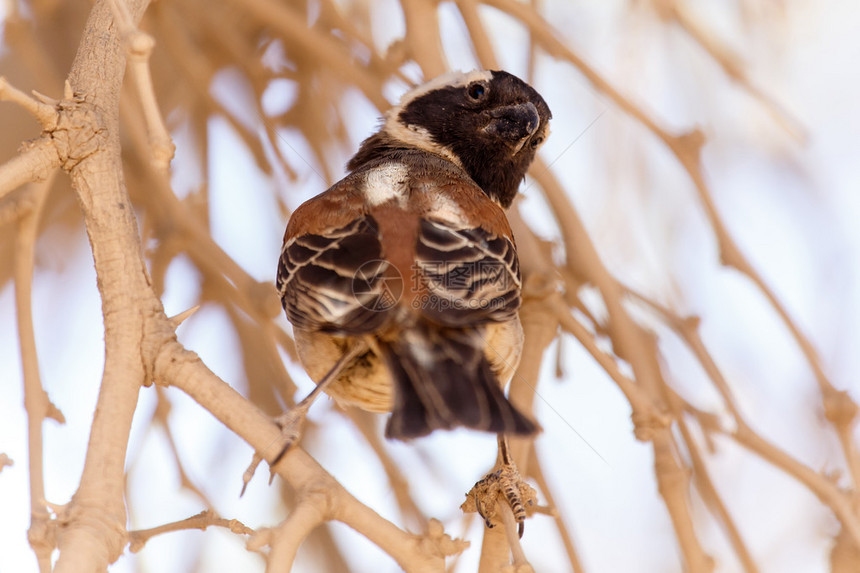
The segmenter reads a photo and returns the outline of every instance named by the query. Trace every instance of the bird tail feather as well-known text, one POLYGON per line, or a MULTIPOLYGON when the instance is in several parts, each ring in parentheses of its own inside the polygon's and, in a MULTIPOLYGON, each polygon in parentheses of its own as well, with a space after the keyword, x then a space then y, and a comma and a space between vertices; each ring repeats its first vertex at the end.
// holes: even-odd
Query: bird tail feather
POLYGON ((513 406, 506 398, 499 382, 483 352, 483 339, 475 329, 447 329, 426 323, 406 332, 402 338, 383 346, 383 351, 394 382, 395 401, 392 413, 386 427, 386 436, 390 438, 407 439, 426 435, 436 429, 449 429, 459 426, 499 433, 529 435, 537 432, 538 426, 513 406))

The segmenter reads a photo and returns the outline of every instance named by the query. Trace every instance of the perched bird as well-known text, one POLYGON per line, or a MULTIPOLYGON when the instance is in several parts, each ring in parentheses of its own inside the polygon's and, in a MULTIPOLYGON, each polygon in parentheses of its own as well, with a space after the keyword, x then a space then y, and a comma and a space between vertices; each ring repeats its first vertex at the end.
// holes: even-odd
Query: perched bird
POLYGON ((530 435, 538 429, 535 423, 509 403, 502 390, 519 362, 523 336, 517 312, 521 301, 521 278, 515 244, 504 210, 511 204, 539 146, 547 136, 551 112, 542 97, 529 85, 504 70, 446 74, 410 91, 385 115, 381 129, 364 141, 348 165, 348 175, 325 192, 301 205, 293 214, 287 226, 277 274, 277 287, 294 332, 299 358, 318 387, 283 420, 288 445, 297 438, 307 408, 322 389, 340 402, 375 412, 391 412, 385 436, 402 440, 460 426, 504 434, 530 435))

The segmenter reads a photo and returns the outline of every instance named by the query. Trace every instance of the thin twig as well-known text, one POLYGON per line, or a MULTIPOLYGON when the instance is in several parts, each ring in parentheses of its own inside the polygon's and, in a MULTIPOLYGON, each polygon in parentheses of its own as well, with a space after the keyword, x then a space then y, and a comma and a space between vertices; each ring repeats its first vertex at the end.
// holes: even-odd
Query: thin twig
POLYGON ((652 0, 652 4, 659 15, 664 18, 676 22, 680 28, 705 50, 731 80, 735 82, 762 104, 778 125, 795 140, 802 144, 808 140, 808 133, 802 124, 771 97, 753 83, 746 72, 739 56, 705 27, 701 20, 692 15, 688 7, 688 3, 677 0, 652 0))
POLYGON ((167 174, 175 151, 175 146, 165 124, 157 102, 149 66, 150 57, 156 41, 149 35, 139 30, 134 24, 123 0, 109 0, 114 17, 118 25, 128 54, 128 62, 148 129, 151 148, 151 159, 155 168, 167 174))
POLYGON ((726 532, 730 542, 744 569, 748 573, 758 573, 758 568, 729 511, 718 492, 707 470, 704 459, 683 417, 679 412, 676 416, 679 429, 692 463, 694 483, 699 491, 703 499, 726 532))
POLYGON ((534 479, 547 503, 552 510, 551 514, 561 537, 568 557, 569 562, 574 573, 586 573, 579 556, 575 544, 574 539, 565 522, 563 515, 558 511, 558 507, 551 489, 547 481, 536 449, 533 449, 531 454, 533 458, 529 465, 529 475, 534 479))
MULTIPOLYGON (((57 102, 45 103, 27 95, 9 84, 5 77, 0 76, 0 101, 6 101, 16 103, 32 114, 40 123, 45 131, 49 131, 57 128, 58 114, 56 107, 57 102)), ((44 95, 39 98, 45 100, 44 95)))
POLYGON ((223 527, 238 535, 254 535, 254 530, 246 526, 236 519, 226 519, 219 517, 212 509, 207 509, 196 515, 182 520, 165 524, 149 529, 129 531, 129 551, 138 553, 152 537, 166 533, 185 530, 196 529, 204 531, 211 526, 223 527))
POLYGON ((26 183, 43 181, 53 171, 62 165, 55 146, 51 139, 41 138, 34 143, 25 144, 19 154, 5 163, 0 164, 0 202, 4 199, 6 195, 26 183))
MULTIPOLYGON (((299 447, 295 446, 289 450, 275 470, 297 491, 314 490, 326 492, 332 518, 345 523, 368 538, 394 558, 405 570, 434 571, 443 568, 443 556, 422 545, 421 540, 403 531, 368 507, 359 502, 299 447)), ((281 430, 274 422, 211 372, 199 359, 175 341, 162 345, 154 362, 156 378, 185 392, 228 427, 246 440, 270 462, 279 452, 281 430)))
POLYGON ((477 4, 477 0, 460 0, 457 5, 469 32, 469 36, 473 46, 477 58, 483 69, 498 69, 498 63, 489 37, 478 12, 477 4))
POLYGON ((28 534, 28 540, 37 558, 40 572, 47 573, 51 572, 51 555, 56 545, 56 522, 52 520, 43 502, 45 498, 43 455, 43 423, 53 410, 55 419, 62 420, 62 415, 50 401, 43 387, 41 380, 32 314, 32 285, 35 263, 35 247, 39 223, 56 171, 44 182, 33 184, 32 204, 19 220, 14 269, 15 285, 16 314, 24 384, 24 402, 28 423, 28 473, 29 477, 31 522, 28 534))

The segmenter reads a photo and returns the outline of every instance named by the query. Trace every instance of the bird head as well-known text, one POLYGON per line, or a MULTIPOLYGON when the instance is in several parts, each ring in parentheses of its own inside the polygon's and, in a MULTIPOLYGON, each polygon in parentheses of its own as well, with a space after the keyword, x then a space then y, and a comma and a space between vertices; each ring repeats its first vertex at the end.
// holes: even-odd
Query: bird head
MULTIPOLYGON (((548 135, 551 112, 545 101, 536 90, 518 78, 504 71, 475 71, 467 73, 454 73, 443 75, 406 93, 398 104, 387 113, 379 133, 365 141, 362 147, 385 141, 385 147, 392 148, 401 145, 418 148, 444 157, 462 168, 489 197, 504 207, 510 206, 538 148, 548 135)), ((350 163, 351 170, 359 163, 363 154, 362 149, 350 163)))

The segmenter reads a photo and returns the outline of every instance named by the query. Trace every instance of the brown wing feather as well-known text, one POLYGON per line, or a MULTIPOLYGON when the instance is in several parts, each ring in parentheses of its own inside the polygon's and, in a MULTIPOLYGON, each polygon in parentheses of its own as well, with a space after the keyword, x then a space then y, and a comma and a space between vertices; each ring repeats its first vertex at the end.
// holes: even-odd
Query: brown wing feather
POLYGON ((284 242, 304 234, 321 234, 331 229, 343 227, 367 213, 360 187, 362 179, 355 174, 351 174, 324 192, 310 199, 304 203, 292 214, 285 231, 284 242))
POLYGON ((422 297, 420 311, 424 316, 442 325, 453 327, 475 326, 492 322, 504 322, 514 318, 520 305, 521 276, 514 246, 510 239, 495 235, 480 227, 470 228, 458 228, 448 223, 425 219, 421 221, 415 257, 415 268, 426 288, 426 294, 422 297))
POLYGON ((375 330, 388 319, 388 313, 399 293, 392 293, 388 277, 392 271, 390 263, 384 260, 378 224, 372 216, 365 213, 354 180, 347 178, 326 192, 302 205, 293 215, 288 225, 279 263, 276 283, 287 317, 293 325, 306 330, 356 334, 375 330))

